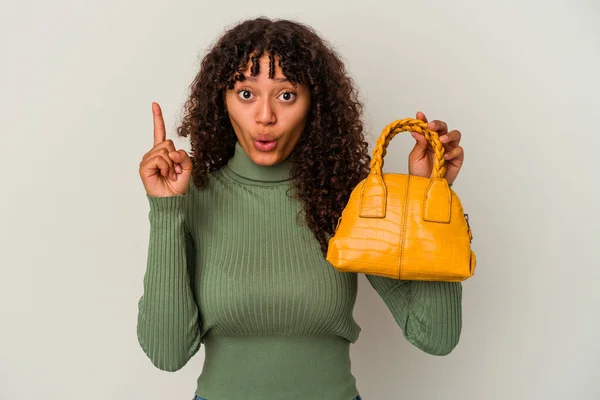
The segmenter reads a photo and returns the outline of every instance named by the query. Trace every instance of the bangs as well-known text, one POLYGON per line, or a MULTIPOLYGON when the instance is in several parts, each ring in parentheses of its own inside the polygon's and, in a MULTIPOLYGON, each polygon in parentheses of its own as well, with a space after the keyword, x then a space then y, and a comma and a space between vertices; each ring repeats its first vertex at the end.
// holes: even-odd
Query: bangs
MULTIPOLYGON (((248 49, 238 48, 238 54, 241 53, 236 64, 237 66, 236 70, 232 71, 231 78, 226 82, 226 86, 230 89, 234 88, 235 82, 242 81, 246 79, 244 72, 250 63, 250 76, 257 76, 260 72, 260 65, 259 61, 262 56, 267 55, 269 59, 269 66, 268 77, 274 80, 276 63, 277 62, 281 69, 283 74, 293 85, 306 83, 305 74, 307 73, 301 68, 302 63, 297 54, 303 52, 288 48, 287 51, 282 51, 278 48, 277 43, 269 42, 271 43, 262 43, 252 46, 248 46, 248 49)), ((263 42, 268 42, 265 38, 263 42)))

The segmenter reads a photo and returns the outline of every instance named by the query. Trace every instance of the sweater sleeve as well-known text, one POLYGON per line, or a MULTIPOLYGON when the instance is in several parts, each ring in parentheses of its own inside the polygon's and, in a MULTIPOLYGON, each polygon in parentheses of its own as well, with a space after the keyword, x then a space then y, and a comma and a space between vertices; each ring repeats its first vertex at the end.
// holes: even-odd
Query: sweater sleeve
POLYGON ((147 195, 150 207, 149 217, 150 225, 150 235, 146 270, 143 281, 143 293, 138 303, 137 337, 142 349, 156 367, 166 371, 175 371, 181 369, 200 348, 199 311, 191 287, 191 277, 194 271, 195 255, 194 241, 185 219, 187 195, 167 197, 154 197, 147 195))
POLYGON ((386 277, 366 274, 367 279, 379 295, 392 314, 395 320, 402 330, 405 338, 416 347, 431 355, 447 355, 455 348, 459 341, 462 327, 462 282, 439 282, 398 280, 386 277))

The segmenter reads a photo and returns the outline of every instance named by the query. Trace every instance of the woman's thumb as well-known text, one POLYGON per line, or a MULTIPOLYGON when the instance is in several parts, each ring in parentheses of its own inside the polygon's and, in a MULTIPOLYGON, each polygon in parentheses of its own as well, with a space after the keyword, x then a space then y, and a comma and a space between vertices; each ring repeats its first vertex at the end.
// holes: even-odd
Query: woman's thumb
POLYGON ((192 169, 192 163, 190 158, 186 151, 182 149, 179 149, 181 150, 171 152, 169 153, 169 157, 175 162, 181 165, 182 170, 186 170, 191 171, 192 169))

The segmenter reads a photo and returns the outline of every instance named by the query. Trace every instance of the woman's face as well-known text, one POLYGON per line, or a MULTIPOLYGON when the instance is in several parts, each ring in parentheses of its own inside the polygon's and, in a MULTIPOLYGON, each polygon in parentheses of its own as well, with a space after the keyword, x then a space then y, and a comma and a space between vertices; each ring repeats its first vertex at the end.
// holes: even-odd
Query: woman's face
POLYGON ((256 164, 267 166, 277 164, 283 161, 291 154, 305 127, 307 114, 310 107, 310 93, 306 85, 299 85, 295 87, 287 80, 278 64, 278 60, 275 61, 275 72, 273 80, 268 78, 269 60, 268 55, 263 55, 260 59, 260 73, 255 77, 250 76, 250 63, 243 73, 246 78, 242 83, 238 81, 233 89, 227 90, 225 98, 226 107, 233 127, 238 140, 245 151, 256 164))

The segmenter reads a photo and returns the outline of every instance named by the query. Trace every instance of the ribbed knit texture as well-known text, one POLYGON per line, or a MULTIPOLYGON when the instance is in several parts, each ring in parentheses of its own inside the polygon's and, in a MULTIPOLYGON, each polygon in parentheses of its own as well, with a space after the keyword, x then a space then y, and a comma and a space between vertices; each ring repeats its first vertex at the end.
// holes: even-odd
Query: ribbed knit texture
MULTIPOLYGON (((200 190, 191 183, 186 195, 160 198, 148 196, 149 206, 150 238, 143 296, 139 299, 138 332, 139 343, 154 365, 163 370, 174 371, 182 368, 198 350, 202 341, 207 346, 204 370, 198 380, 197 394, 210 400, 246 398, 250 389, 253 398, 280 399, 318 398, 324 400, 348 400, 358 394, 349 364, 349 344, 357 340, 360 330, 352 315, 357 289, 357 274, 337 272, 324 258, 312 233, 298 215, 302 206, 290 196, 289 161, 268 168, 254 164, 238 143, 234 156, 224 168, 212 174, 207 188, 200 190)), ((367 275, 368 280, 389 309, 408 341, 429 354, 447 355, 458 344, 461 328, 461 283, 411 282, 367 275)))

